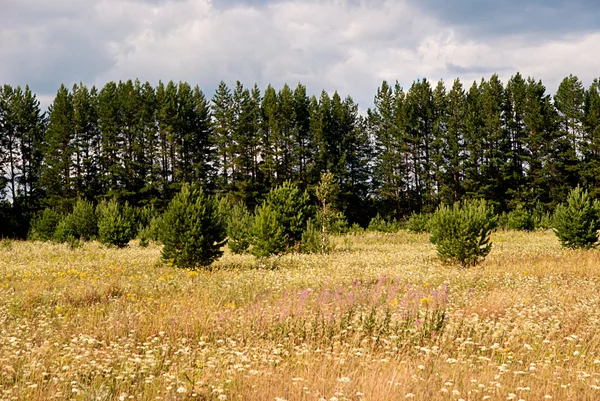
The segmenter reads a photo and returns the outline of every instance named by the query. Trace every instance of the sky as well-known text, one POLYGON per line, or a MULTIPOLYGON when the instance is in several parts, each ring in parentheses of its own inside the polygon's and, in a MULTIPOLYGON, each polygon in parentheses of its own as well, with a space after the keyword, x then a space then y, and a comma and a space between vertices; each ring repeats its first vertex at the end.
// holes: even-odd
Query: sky
POLYGON ((600 3, 596 0, 408 0, 384 1, 364 0, 0 0, 0 84, 27 85, 37 94, 44 108, 49 105, 61 83, 70 86, 77 82, 102 87, 106 82, 139 78, 155 85, 160 80, 186 81, 199 87, 211 98, 221 79, 233 86, 238 79, 248 88, 256 83, 264 90, 269 83, 279 90, 285 82, 294 87, 301 81, 312 95, 337 90, 343 97, 350 96, 365 110, 373 105, 373 96, 383 80, 398 82, 407 89, 413 81, 424 77, 433 82, 443 79, 448 86, 459 77, 467 87, 475 80, 497 73, 504 82, 517 72, 542 80, 550 93, 554 92, 562 79, 570 74, 578 76, 587 88, 600 74, 600 3))

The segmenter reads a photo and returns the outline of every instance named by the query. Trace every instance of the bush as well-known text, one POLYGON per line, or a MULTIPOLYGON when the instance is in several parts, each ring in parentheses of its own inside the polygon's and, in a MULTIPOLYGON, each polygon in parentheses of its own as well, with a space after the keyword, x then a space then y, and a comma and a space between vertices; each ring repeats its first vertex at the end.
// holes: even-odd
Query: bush
POLYGON ((317 253, 322 254, 329 253, 333 250, 333 246, 330 241, 328 235, 314 223, 312 219, 309 219, 307 223, 307 229, 302 233, 301 248, 301 252, 306 253, 317 253))
POLYGON ((489 240, 491 231, 494 229, 496 221, 492 208, 483 199, 469 202, 456 203, 452 206, 440 206, 430 220, 430 226, 432 233, 431 242, 436 245, 439 258, 445 262, 457 263, 464 267, 473 266, 483 259, 490 252, 492 245, 489 240))
POLYGON ((512 230, 523 231, 533 231, 535 228, 535 221, 533 215, 526 210, 521 204, 519 206, 507 214, 506 219, 506 227, 512 230))
POLYGON ((251 236, 252 247, 250 251, 254 256, 261 257, 266 257, 270 255, 283 253, 286 249, 286 237, 282 226, 278 223, 277 216, 269 204, 265 203, 257 207, 255 213, 254 222, 252 226, 251 236))
POLYGON ((186 268, 194 268, 207 266, 223 254, 222 247, 226 242, 226 229, 224 220, 218 209, 218 204, 214 197, 208 195, 201 189, 193 187, 186 183, 182 187, 180 191, 171 201, 162 217, 159 233, 159 237, 164 245, 162 252, 163 259, 170 261, 176 266, 186 268))
POLYGON ((412 213, 407 222, 406 229, 409 231, 416 233, 422 233, 429 232, 429 221, 431 218, 431 214, 427 213, 428 214, 422 213, 412 213))
POLYGON ((139 223, 137 237, 140 241, 140 246, 145 247, 149 245, 149 241, 158 241, 159 235, 160 217, 156 216, 152 217, 146 225, 142 222, 139 223))
POLYGON ((600 215, 598 209, 587 192, 578 186, 568 194, 566 205, 562 204, 557 206, 553 219, 553 229, 563 247, 575 249, 579 248, 588 249, 595 247, 598 240, 598 231, 600 228, 600 215))
POLYGON ((399 223, 395 221, 387 220, 383 218, 377 213, 376 217, 372 218, 367 228, 368 231, 382 232, 387 233, 393 233, 398 232, 399 228, 399 223))
POLYGON ((538 201, 535 206, 533 210, 532 215, 534 221, 534 225, 535 229, 539 229, 546 230, 552 228, 552 216, 550 212, 546 211, 540 202, 538 201))
POLYGON ((32 240, 49 241, 53 239, 56 229, 62 218, 62 217, 59 213, 52 209, 47 208, 38 213, 32 221, 30 231, 28 237, 32 240))
POLYGON ((302 192, 297 186, 289 181, 285 181, 282 186, 278 186, 270 191, 267 196, 265 202, 269 207, 271 212, 275 215, 276 222, 280 225, 284 236, 284 248, 291 249, 297 247, 300 242, 302 234, 306 227, 308 219, 314 215, 313 210, 309 203, 309 196, 306 191, 302 192))
POLYGON ((63 217, 57 226, 53 238, 59 242, 65 242, 72 241, 72 238, 84 240, 90 240, 96 238, 98 231, 98 220, 92 203, 81 199, 78 199, 73 209, 73 212, 63 217))
POLYGON ((98 222, 98 239, 102 244, 110 246, 116 246, 120 248, 127 246, 130 240, 134 238, 136 233, 134 210, 129 206, 127 202, 122 207, 115 199, 107 202, 103 201, 97 206, 98 222))
POLYGON ((76 230, 74 225, 72 221, 71 215, 66 215, 68 216, 64 216, 57 226, 53 236, 54 241, 62 243, 71 241, 78 238, 76 230))
POLYGON ((232 207, 227 218, 227 227, 228 245, 232 252, 236 254, 241 254, 246 252, 250 246, 253 217, 244 202, 240 202, 232 207))
POLYGON ((76 237, 85 240, 95 239, 98 234, 98 220, 92 203, 82 199, 78 199, 70 216, 71 222, 76 233, 77 233, 76 237))

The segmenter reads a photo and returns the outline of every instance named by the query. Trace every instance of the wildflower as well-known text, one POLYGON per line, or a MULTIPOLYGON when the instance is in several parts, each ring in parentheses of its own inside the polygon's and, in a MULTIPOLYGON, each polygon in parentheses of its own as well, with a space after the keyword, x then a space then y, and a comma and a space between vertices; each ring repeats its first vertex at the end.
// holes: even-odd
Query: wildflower
POLYGON ((342 377, 337 379, 339 381, 337 382, 344 383, 348 383, 352 380, 348 377, 342 377))
POLYGON ((182 394, 187 392, 186 388, 182 386, 181 386, 176 390, 178 394, 179 393, 182 394))

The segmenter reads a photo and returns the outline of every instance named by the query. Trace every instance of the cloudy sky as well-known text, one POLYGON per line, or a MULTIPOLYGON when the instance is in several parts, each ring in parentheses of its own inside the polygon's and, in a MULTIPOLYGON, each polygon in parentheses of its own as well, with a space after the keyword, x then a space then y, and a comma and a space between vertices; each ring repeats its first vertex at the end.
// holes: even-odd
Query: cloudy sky
POLYGON ((577 75, 587 87, 595 77, 600 77, 600 3, 596 0, 383 0, 13 0, 2 0, 0 18, 0 83, 31 86, 46 107, 61 83, 71 85, 78 81, 101 87, 106 81, 136 78, 156 84, 160 80, 184 80, 200 86, 210 98, 220 79, 232 84, 238 79, 247 87, 257 82, 263 90, 269 82, 279 89, 286 82, 293 86, 300 82, 306 85, 310 93, 338 90, 343 96, 350 95, 365 109, 372 105, 373 95, 382 80, 399 81, 405 88, 420 77, 450 82, 457 77, 468 83, 497 72, 504 81, 517 71, 543 81, 552 93, 567 74, 577 75))

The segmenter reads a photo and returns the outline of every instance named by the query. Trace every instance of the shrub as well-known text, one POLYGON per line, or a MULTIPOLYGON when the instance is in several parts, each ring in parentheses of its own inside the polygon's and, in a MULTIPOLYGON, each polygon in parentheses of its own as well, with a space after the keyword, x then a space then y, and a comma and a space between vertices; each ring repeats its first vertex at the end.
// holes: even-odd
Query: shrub
POLYGON ((49 241, 53 239, 56 229, 62 218, 60 214, 54 210, 49 208, 47 208, 38 213, 32 221, 30 231, 28 236, 32 240, 49 241))
POLYGON ((308 219, 314 215, 313 210, 309 203, 309 196, 306 191, 302 192, 297 186, 289 181, 285 181, 282 185, 275 188, 270 191, 267 196, 265 202, 269 207, 271 212, 275 215, 276 222, 280 225, 284 236, 284 247, 289 249, 298 246, 303 232, 305 230, 308 219))
POLYGON ((533 231, 535 228, 535 221, 533 215, 526 210, 522 205, 520 205, 506 215, 506 227, 512 230, 525 231, 533 231))
POLYGON ((74 239, 77 239, 77 233, 73 223, 70 215, 66 215, 68 216, 64 216, 57 226, 53 236, 54 241, 63 243, 68 242, 74 239))
POLYGON ((384 219, 377 213, 376 217, 372 218, 368 226, 367 230, 372 231, 388 233, 393 233, 399 231, 399 223, 394 221, 384 219))
POLYGON ((98 239, 102 244, 110 246, 124 247, 128 245, 129 241, 134 238, 136 231, 134 215, 134 210, 129 206, 127 201, 123 207, 115 200, 104 201, 99 204, 97 208, 98 220, 98 239))
POLYGON ((301 252, 306 253, 318 253, 322 254, 331 252, 333 248, 328 235, 314 223, 312 219, 309 219, 307 223, 307 227, 302 235, 301 244, 301 252))
POLYGON ((493 213, 493 209, 483 199, 469 202, 456 203, 452 206, 440 206, 430 220, 430 226, 432 233, 431 242, 436 245, 438 255, 443 262, 457 263, 464 267, 476 265, 480 261, 490 252, 492 245, 489 240, 490 234, 496 224, 496 218, 493 213))
POLYGON ((233 253, 237 254, 241 254, 247 251, 250 245, 251 237, 251 233, 253 221, 253 217, 244 202, 239 202, 230 209, 227 219, 227 227, 228 245, 233 253))
POLYGON ((538 200, 533 210, 532 215, 534 221, 534 225, 535 229, 541 229, 546 230, 552 228, 552 217, 551 213, 546 210, 538 200))
POLYGON ((137 236, 140 241, 140 246, 145 247, 149 245, 149 241, 158 241, 159 235, 160 217, 156 216, 152 217, 146 225, 142 222, 139 223, 137 236))
POLYGON ((223 254, 222 247, 226 242, 226 229, 224 220, 218 209, 218 204, 214 197, 207 195, 202 189, 193 187, 186 183, 182 187, 180 191, 171 201, 162 217, 159 233, 159 237, 164 245, 162 252, 163 259, 171 261, 176 266, 186 268, 195 268, 209 265, 223 254))
POLYGON ((72 238, 86 240, 90 240, 96 238, 98 231, 98 220, 92 203, 81 199, 78 199, 73 208, 73 212, 63 217, 57 226, 54 235, 54 239, 59 242, 67 242, 72 240, 72 238))
POLYGON ((566 204, 558 205, 555 211, 553 219, 553 229, 563 247, 575 249, 579 248, 586 249, 595 247, 598 240, 598 231, 600 228, 600 215, 588 192, 578 186, 569 193, 566 204))
POLYGON ((74 229, 77 234, 76 237, 85 240, 94 239, 98 234, 98 220, 92 203, 82 199, 78 199, 70 216, 71 222, 73 225, 74 229))
POLYGON ((431 218, 431 214, 427 213, 412 213, 407 222, 406 229, 409 231, 416 233, 422 233, 429 232, 429 221, 431 218))
POLYGON ((266 257, 270 255, 283 253, 286 249, 286 236, 282 227, 277 220, 277 216, 270 205, 265 202, 263 205, 257 207, 251 233, 252 243, 252 247, 250 251, 254 256, 261 257, 266 257))

